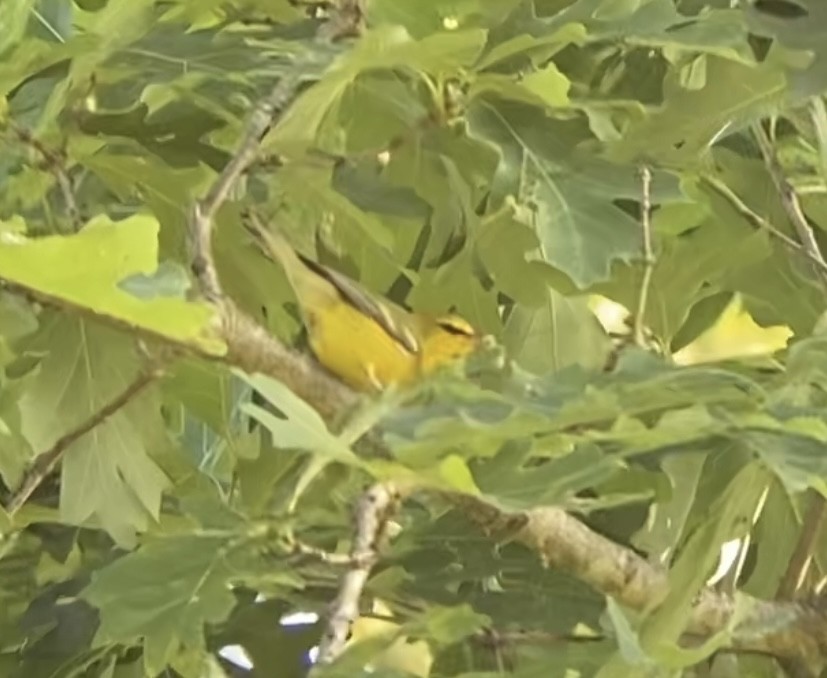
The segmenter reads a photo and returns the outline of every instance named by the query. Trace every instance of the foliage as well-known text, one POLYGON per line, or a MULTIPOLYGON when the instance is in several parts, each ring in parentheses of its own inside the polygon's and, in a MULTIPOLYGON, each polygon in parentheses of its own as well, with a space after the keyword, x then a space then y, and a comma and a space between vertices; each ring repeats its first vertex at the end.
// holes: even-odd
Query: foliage
MULTIPOLYGON (((816 0, 734 4, 715 0, 369 0, 363 36, 328 44, 313 37, 327 9, 289 0, 14 0, 0 4, 0 126, 0 475, 10 498, 35 460, 127 388, 159 345, 181 349, 165 366, 165 376, 66 448, 58 477, 48 477, 19 511, 0 512, 0 674, 7 676, 234 676, 219 649, 243 646, 260 676, 303 676, 322 626, 279 624, 292 611, 324 613, 338 588, 342 566, 296 550, 296 543, 344 554, 353 534, 351 506, 367 482, 391 479, 419 489, 396 517, 402 531, 385 547, 365 591, 393 621, 363 633, 323 675, 460 676, 668 675, 706 659, 728 639, 726 631, 691 651, 677 645, 695 596, 715 567, 722 543, 751 534, 750 551, 733 589, 772 600, 800 533, 806 490, 827 491, 827 357, 822 270, 780 237, 799 238, 754 132, 763 122, 819 243, 826 239, 827 115, 821 95, 827 86, 827 6, 816 0), (303 248, 381 293, 422 312, 455 309, 497 340, 503 355, 484 355, 463 374, 443 374, 412 391, 362 402, 337 429, 278 382, 227 368, 212 306, 198 298, 188 270, 187 221, 190 208, 233 154, 255 102, 299 68, 302 91, 264 137, 255 164, 215 217, 214 252, 227 295, 288 343, 300 333, 283 275, 254 253, 241 228, 241 210, 253 204, 303 248), (505 513, 554 503, 574 513, 597 531, 669 567, 670 595, 660 608, 634 613, 567 573, 543 567, 538 555, 516 540, 487 536, 434 490, 470 495, 505 513), (669 357, 712 328, 736 296, 760 326, 789 326, 790 346, 772 357, 679 367, 669 357), (649 295, 641 319, 657 349, 614 345, 588 305, 596 293, 637 311, 644 288, 649 295), (648 283, 641 240, 642 165, 650 167, 654 255, 648 283), (482 642, 492 631, 542 635, 544 642, 498 646, 482 642), (361 454, 356 443, 368 429, 377 434, 387 456, 361 454)), ((773 675, 772 659, 738 658, 743 675, 773 675)), ((827 569, 827 539, 817 542, 812 578, 827 569)))

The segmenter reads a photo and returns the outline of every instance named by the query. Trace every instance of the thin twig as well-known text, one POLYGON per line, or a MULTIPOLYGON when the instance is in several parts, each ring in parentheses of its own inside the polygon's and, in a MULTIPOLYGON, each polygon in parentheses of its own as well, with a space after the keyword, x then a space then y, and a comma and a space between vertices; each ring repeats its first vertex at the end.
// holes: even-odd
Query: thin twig
MULTIPOLYGON (((801 206, 799 198, 794 188, 788 180, 780 163, 775 148, 763 126, 759 123, 753 126, 753 131, 762 154, 766 166, 778 193, 785 211, 794 228, 801 245, 813 262, 818 262, 817 274, 823 289, 827 292, 827 275, 824 270, 827 265, 822 254, 814 233, 801 206)), ((778 588, 777 598, 791 598, 803 582, 807 574, 827 510, 827 499, 820 493, 810 489, 807 493, 808 506, 795 549, 778 588)))
POLYGON ((764 230, 791 250, 809 260, 823 272, 827 274, 827 264, 818 257, 814 256, 798 242, 781 231, 766 219, 755 212, 741 200, 739 196, 723 182, 710 174, 702 174, 700 178, 702 182, 714 190, 729 202, 736 211, 756 228, 760 230, 764 230))
POLYGON ((146 388, 162 375, 162 370, 155 366, 143 370, 116 396, 76 427, 57 440, 50 449, 38 455, 25 474, 19 486, 14 492, 7 503, 6 510, 12 515, 18 511, 42 482, 52 471, 72 444, 101 424, 140 394, 146 388))
POLYGON ((654 253, 651 220, 651 185, 652 177, 650 168, 645 165, 640 168, 641 186, 641 206, 640 217, 642 234, 643 262, 644 268, 639 291, 637 311, 634 320, 634 338, 636 346, 646 348, 645 316, 649 291, 656 261, 654 253))
POLYGON ((356 511, 356 528, 351 554, 352 565, 342 579, 338 594, 331 607, 325 632, 319 644, 318 664, 323 665, 328 664, 335 660, 342 651, 349 636, 350 630, 359 613, 359 601, 363 590, 372 569, 378 559, 378 551, 384 539, 388 522, 395 508, 399 498, 398 490, 392 485, 385 483, 379 483, 368 489, 359 500, 356 511))
POLYGON ((758 123, 753 126, 753 131, 763 157, 765 164, 778 193, 785 211, 796 232, 799 242, 812 260, 820 264, 816 272, 823 287, 827 292, 827 277, 823 270, 827 265, 820 250, 813 231, 801 206, 798 196, 793 187, 786 177, 778 159, 775 149, 762 125, 758 123))
POLYGON ((825 516, 825 504, 823 496, 811 490, 806 498, 808 505, 804 517, 800 534, 786 569, 778 586, 776 594, 777 599, 792 599, 803 583, 812 561, 814 551, 820 535, 825 516))
POLYGON ((74 231, 80 230, 83 222, 77 203, 72 185, 65 165, 65 161, 61 154, 49 148, 33 136, 29 130, 12 122, 7 122, 8 126, 20 142, 28 146, 41 156, 46 163, 46 167, 54 176, 57 182, 64 200, 66 211, 74 231))

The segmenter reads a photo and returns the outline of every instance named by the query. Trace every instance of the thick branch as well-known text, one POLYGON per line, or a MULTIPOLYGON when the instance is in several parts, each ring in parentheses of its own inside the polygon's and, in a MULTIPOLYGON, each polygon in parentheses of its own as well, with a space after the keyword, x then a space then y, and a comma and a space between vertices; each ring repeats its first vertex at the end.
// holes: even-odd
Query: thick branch
MULTIPOLYGON (((651 564, 628 548, 621 546, 594 532, 563 510, 555 507, 540 507, 521 514, 507 514, 479 500, 465 496, 452 496, 452 502, 487 532, 513 534, 516 539, 537 552, 546 564, 569 573, 603 594, 612 596, 622 604, 638 611, 649 609, 663 600, 667 591, 668 580, 666 571, 651 564)), ((827 653, 827 602, 789 602, 752 600, 748 612, 733 630, 732 650, 767 653, 777 657, 798 657, 816 665, 827 653)), ((687 634, 707 637, 726 628, 735 613, 735 602, 732 597, 705 588, 699 593, 686 630, 687 634)))
POLYGON ((223 325, 222 331, 228 350, 221 360, 250 374, 261 373, 277 379, 283 383, 298 396, 313 406, 329 424, 357 401, 357 394, 325 371, 322 367, 308 356, 286 346, 228 300, 223 300, 220 305, 223 325))

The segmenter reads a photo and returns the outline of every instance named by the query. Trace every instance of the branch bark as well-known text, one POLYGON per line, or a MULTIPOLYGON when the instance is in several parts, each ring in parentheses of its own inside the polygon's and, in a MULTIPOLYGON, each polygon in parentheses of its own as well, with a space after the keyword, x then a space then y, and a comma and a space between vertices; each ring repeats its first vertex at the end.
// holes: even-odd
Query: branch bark
MULTIPOLYGON (((507 514, 475 498, 457 495, 451 497, 451 501, 487 533, 507 533, 539 554, 545 564, 571 574, 601 593, 611 596, 625 606, 640 611, 656 606, 666 595, 668 583, 666 571, 651 564, 631 550, 592 531, 577 519, 557 507, 540 507, 521 513, 507 514)), ((744 652, 755 652, 802 659, 810 666, 819 666, 827 655, 827 597, 807 601, 764 601, 750 598, 748 612, 733 629, 731 649, 744 652)), ((687 625, 686 634, 707 637, 728 627, 736 610, 735 598, 709 589, 700 592, 687 625)))

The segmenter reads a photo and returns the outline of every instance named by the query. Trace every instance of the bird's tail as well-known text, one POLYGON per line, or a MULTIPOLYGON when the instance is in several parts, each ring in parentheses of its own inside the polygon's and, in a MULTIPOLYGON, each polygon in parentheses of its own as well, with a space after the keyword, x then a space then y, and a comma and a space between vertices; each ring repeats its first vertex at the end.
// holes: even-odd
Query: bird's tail
POLYGON ((277 230, 267 228, 256 213, 248 210, 242 216, 242 223, 247 232, 252 236, 255 243, 264 255, 283 266, 288 276, 292 277, 296 267, 301 265, 302 260, 283 234, 277 230))

